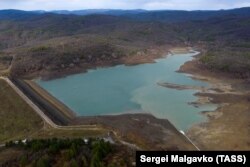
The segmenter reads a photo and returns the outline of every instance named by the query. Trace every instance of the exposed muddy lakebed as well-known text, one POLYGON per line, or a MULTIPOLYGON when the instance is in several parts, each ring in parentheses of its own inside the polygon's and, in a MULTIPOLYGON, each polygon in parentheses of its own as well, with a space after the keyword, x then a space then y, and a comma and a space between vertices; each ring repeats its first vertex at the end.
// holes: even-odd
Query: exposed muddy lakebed
POLYGON ((127 113, 150 113, 159 118, 163 118, 167 119, 175 125, 179 129, 186 130, 192 125, 206 120, 206 117, 199 112, 204 111, 216 110, 216 105, 210 104, 200 105, 196 107, 188 103, 197 101, 197 97, 193 95, 199 90, 195 89, 172 89, 161 85, 165 83, 172 83, 178 85, 186 85, 189 87, 208 87, 207 83, 202 81, 194 80, 185 74, 176 72, 184 62, 192 60, 192 56, 196 55, 197 51, 192 53, 170 55, 165 58, 157 59, 155 63, 135 65, 136 66, 128 66, 120 65, 112 67, 99 68, 94 70, 90 70, 86 73, 73 75, 63 78, 47 81, 37 80, 37 83, 43 88, 74 111, 80 116, 86 116, 107 115, 127 113))

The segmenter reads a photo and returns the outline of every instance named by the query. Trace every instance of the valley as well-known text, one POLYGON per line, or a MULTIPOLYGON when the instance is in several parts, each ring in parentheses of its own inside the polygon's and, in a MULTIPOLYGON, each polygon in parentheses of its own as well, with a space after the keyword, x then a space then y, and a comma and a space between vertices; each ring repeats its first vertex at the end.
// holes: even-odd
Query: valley
MULTIPOLYGON (((33 12, 14 10, 0 10, 0 76, 4 76, 0 80, 0 163, 11 164, 17 164, 21 158, 21 154, 30 155, 29 150, 16 146, 7 148, 3 147, 5 143, 26 139, 43 143, 50 143, 49 139, 56 138, 63 141, 70 138, 72 143, 81 141, 79 147, 86 148, 90 152, 86 153, 79 151, 79 155, 86 154, 87 160, 92 162, 90 154, 92 147, 84 146, 82 140, 92 138, 97 139, 97 144, 105 145, 99 139, 110 141, 113 149, 102 161, 105 165, 118 163, 125 164, 117 166, 133 166, 135 150, 197 150, 196 146, 202 150, 249 150, 250 128, 249 113, 250 89, 249 85, 250 79, 250 7, 236 9, 217 11, 153 11, 135 10, 121 11, 117 10, 91 11, 75 11, 33 12), (192 49, 198 52, 185 60, 177 56, 184 55, 192 49), (191 142, 179 131, 184 130, 191 142), (126 154, 128 159, 122 159, 122 154, 126 154)), ((65 158, 64 152, 75 149, 70 145, 55 153, 59 159, 50 159, 54 164, 63 165, 58 162, 63 158, 68 166, 74 160, 83 163, 82 157, 75 155, 69 159, 65 158)), ((49 156, 51 150, 45 147, 37 151, 36 155, 46 152, 49 156)), ((29 162, 38 163, 37 155, 29 162)))

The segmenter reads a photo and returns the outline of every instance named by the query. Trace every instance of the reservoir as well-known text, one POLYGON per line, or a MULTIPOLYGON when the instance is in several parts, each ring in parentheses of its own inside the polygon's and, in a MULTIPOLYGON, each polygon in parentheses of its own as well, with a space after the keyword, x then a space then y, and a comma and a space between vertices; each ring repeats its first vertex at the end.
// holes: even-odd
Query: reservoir
POLYGON ((132 66, 119 65, 111 67, 99 68, 92 70, 88 70, 88 72, 69 76, 64 78, 56 79, 48 81, 36 80, 37 83, 51 94, 70 108, 80 116, 85 116, 108 115, 128 113, 150 113, 159 118, 167 119, 179 129, 184 130, 188 129, 192 125, 206 120, 205 116, 201 115, 201 111, 208 111, 215 110, 216 106, 211 104, 201 105, 198 107, 188 104, 197 100, 197 97, 193 95, 198 91, 193 89, 181 90, 177 90, 161 86, 157 83, 170 83, 191 86, 209 86, 206 82, 194 80, 185 74, 176 72, 184 63, 191 60, 198 52, 192 52, 192 53, 168 55, 167 58, 157 59, 155 63, 143 64, 132 66))

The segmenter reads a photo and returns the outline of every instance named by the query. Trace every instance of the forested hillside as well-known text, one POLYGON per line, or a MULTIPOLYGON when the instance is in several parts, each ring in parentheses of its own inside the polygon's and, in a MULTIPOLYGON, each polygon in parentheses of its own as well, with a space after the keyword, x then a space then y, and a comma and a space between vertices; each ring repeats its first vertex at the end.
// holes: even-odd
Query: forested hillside
POLYGON ((77 15, 73 12, 62 12, 65 14, 54 14, 59 12, 50 13, 38 11, 28 12, 12 10, 8 10, 0 11, 0 61, 0 70, 15 76, 22 77, 30 77, 45 76, 52 77, 58 73, 72 73, 81 71, 98 66, 102 66, 126 63, 129 58, 137 56, 137 59, 142 59, 153 54, 163 54, 159 50, 175 46, 195 46, 203 50, 203 55, 201 61, 208 69, 221 71, 233 74, 233 76, 244 78, 248 78, 250 70, 250 59, 249 55, 250 37, 250 8, 241 8, 241 9, 214 11, 150 11, 107 11, 97 12, 90 15, 81 14, 77 15))

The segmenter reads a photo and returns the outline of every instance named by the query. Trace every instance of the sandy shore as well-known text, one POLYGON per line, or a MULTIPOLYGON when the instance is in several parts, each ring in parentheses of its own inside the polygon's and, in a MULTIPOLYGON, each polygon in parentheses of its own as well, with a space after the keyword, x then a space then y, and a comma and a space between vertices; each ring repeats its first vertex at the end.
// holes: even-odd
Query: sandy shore
POLYGON ((186 63, 180 68, 179 72, 183 72, 191 74, 193 79, 203 80, 209 83, 211 87, 209 91, 201 92, 196 94, 199 98, 200 102, 203 97, 210 102, 216 103, 221 106, 215 111, 201 113, 208 117, 208 121, 200 124, 195 125, 189 129, 187 133, 190 138, 195 142, 198 147, 204 150, 250 150, 250 95, 249 90, 244 87, 245 84, 243 80, 233 79, 226 75, 218 73, 214 73, 207 70, 203 68, 196 58, 194 60, 186 63))

